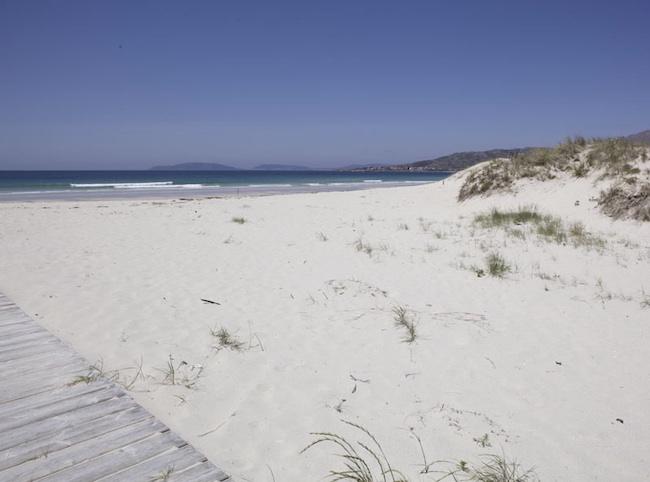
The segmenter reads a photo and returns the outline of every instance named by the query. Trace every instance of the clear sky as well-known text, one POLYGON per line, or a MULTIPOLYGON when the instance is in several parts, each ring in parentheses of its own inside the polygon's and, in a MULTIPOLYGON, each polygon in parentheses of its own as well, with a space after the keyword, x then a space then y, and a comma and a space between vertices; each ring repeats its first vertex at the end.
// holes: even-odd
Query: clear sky
POLYGON ((382 161, 409 162, 463 150, 552 144, 567 135, 624 135, 650 128, 650 1, 525 1, 471 0, 383 1, 149 1, 50 1, 0 0, 0 169, 101 169, 146 168, 154 164, 184 162, 220 162, 245 168, 260 163, 287 163, 323 166, 382 161))

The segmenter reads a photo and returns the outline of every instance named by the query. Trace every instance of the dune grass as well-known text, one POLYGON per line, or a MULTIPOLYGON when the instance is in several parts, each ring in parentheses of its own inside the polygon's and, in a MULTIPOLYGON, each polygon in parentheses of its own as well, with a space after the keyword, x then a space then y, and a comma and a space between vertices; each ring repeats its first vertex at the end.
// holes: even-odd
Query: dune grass
MULTIPOLYGON (((407 476, 400 470, 393 467, 376 437, 368 430, 361 425, 344 420, 340 421, 359 432, 361 440, 351 441, 341 435, 330 432, 314 432, 310 434, 317 438, 299 452, 303 454, 313 448, 322 445, 331 445, 339 451, 336 455, 342 466, 330 470, 326 476, 331 481, 378 482, 409 482, 407 476)), ((419 445, 420 455, 423 461, 419 473, 436 477, 433 481, 468 482, 534 482, 538 480, 532 469, 525 470, 515 461, 508 460, 505 455, 482 455, 477 466, 462 460, 451 462, 436 460, 429 462, 421 439, 413 433, 419 445), (452 468, 443 470, 445 466, 452 468), (440 466, 440 470, 434 469, 440 466)))
POLYGON ((112 382, 116 382, 119 377, 119 372, 115 371, 106 371, 103 366, 103 361, 99 360, 94 364, 89 366, 86 374, 77 376, 67 385, 71 386, 83 383, 88 384, 95 382, 101 379, 105 379, 112 382))
POLYGON ((489 454, 481 457, 481 463, 477 466, 473 466, 462 460, 456 463, 455 467, 449 471, 436 481, 450 480, 456 482, 533 482, 538 480, 533 469, 524 469, 515 461, 508 461, 504 455, 489 454))
POLYGON ((244 348, 244 343, 240 341, 237 337, 224 327, 217 329, 211 329, 210 332, 212 336, 216 338, 218 343, 217 348, 220 349, 226 348, 235 351, 242 351, 244 348))
POLYGON ((234 217, 230 220, 234 223, 239 224, 243 224, 247 222, 247 221, 245 218, 241 217, 234 217))
POLYGON ((328 432, 314 432, 310 434, 318 438, 301 450, 302 454, 314 447, 323 444, 333 445, 340 451, 337 455, 341 461, 342 467, 330 470, 326 477, 333 481, 380 482, 409 482, 402 472, 392 467, 379 442, 368 430, 360 425, 342 419, 343 423, 360 431, 365 440, 354 443, 349 441, 343 436, 328 432))
POLYGON ((368 243, 363 240, 363 238, 359 238, 355 241, 354 246, 357 251, 362 252, 368 255, 368 256, 372 256, 372 255, 374 248, 368 243))
POLYGON ((408 343, 416 342, 417 336, 416 324, 411 315, 405 307, 401 306, 397 306, 392 309, 393 314, 393 318, 397 327, 404 329, 405 333, 402 339, 403 342, 408 343))
POLYGON ((569 138, 552 148, 539 148, 527 150, 509 159, 496 159, 481 167, 473 170, 467 175, 457 197, 459 201, 480 195, 488 195, 495 192, 509 189, 517 180, 529 178, 543 181, 556 178, 561 173, 565 172, 577 177, 583 177, 595 170, 602 170, 602 177, 619 177, 624 175, 640 173, 634 164, 637 160, 645 160, 647 156, 647 148, 632 143, 623 138, 595 139, 587 140, 581 137, 569 138))
POLYGON ((487 273, 491 276, 501 278, 505 277, 505 274, 511 271, 511 267, 505 259, 497 251, 488 255, 485 260, 487 273))
POLYGON ((627 218, 646 222, 650 221, 650 181, 643 182, 639 181, 635 178, 628 178, 620 182, 616 183, 600 193, 598 204, 603 212, 607 215, 616 219, 627 218))
POLYGON ((157 370, 163 374, 161 382, 164 385, 179 385, 189 389, 194 389, 203 372, 203 366, 199 365, 191 365, 185 361, 181 361, 176 364, 172 355, 170 353, 165 368, 157 370))
POLYGON ((504 229, 507 233, 525 240, 525 233, 520 228, 529 226, 531 232, 537 235, 542 240, 559 244, 570 243, 574 246, 578 246, 602 248, 606 244, 604 239, 589 232, 582 223, 572 223, 567 226, 561 218, 547 214, 541 214, 533 207, 520 207, 516 210, 505 211, 494 208, 490 212, 477 215, 474 220, 475 224, 483 228, 490 229, 497 228, 504 229), (516 230, 513 226, 517 226, 516 230))

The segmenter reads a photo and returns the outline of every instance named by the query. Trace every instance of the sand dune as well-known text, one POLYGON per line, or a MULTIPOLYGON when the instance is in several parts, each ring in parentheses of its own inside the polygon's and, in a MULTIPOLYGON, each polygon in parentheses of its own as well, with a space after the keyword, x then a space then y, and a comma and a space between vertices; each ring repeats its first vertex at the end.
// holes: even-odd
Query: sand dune
POLYGON ((102 360, 105 370, 119 370, 122 380, 131 380, 140 361, 145 375, 132 385, 135 399, 241 481, 270 481, 294 481, 318 480, 340 463, 324 445, 299 455, 317 430, 357 436, 340 418, 364 425, 376 435, 393 464, 414 480, 436 480, 429 474, 420 474, 422 459, 414 433, 421 439, 429 460, 475 460, 480 453, 503 453, 534 469, 543 481, 636 481, 650 479, 650 353, 650 223, 614 221, 600 213, 591 199, 599 193, 593 177, 522 183, 516 192, 456 202, 464 172, 441 183, 412 187, 236 199, 0 204, 0 289, 54 333, 65 339, 90 360, 102 360), (567 224, 579 221, 600 242, 587 246, 549 241, 520 225, 518 234, 476 226, 474 216, 496 207, 506 210, 534 204, 540 213, 558 216, 567 224), (475 274, 496 251, 511 268, 502 278, 475 274), (404 342, 404 329, 395 325, 393 308, 402 306, 418 332, 414 343, 404 342), (221 346, 212 332, 224 327, 243 344, 240 351, 221 346), (165 371, 171 354, 177 373, 172 386, 165 371))

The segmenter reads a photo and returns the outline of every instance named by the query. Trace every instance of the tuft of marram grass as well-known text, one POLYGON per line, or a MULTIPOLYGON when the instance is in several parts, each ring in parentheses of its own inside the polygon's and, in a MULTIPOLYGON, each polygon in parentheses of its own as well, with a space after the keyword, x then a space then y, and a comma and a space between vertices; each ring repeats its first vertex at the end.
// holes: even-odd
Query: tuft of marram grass
POLYGON ((314 447, 323 444, 332 444, 343 452, 336 455, 341 459, 342 467, 337 469, 331 469, 327 476, 332 481, 377 482, 409 482, 402 472, 392 467, 381 446, 375 437, 366 428, 352 422, 342 420, 342 422, 360 431, 366 440, 354 443, 350 442, 343 436, 328 432, 314 432, 310 435, 318 437, 300 452, 302 454, 314 447))
MULTIPOLYGON (((374 435, 361 425, 344 420, 340 421, 360 432, 362 439, 352 443, 343 436, 330 432, 314 432, 310 434, 317 438, 300 451, 301 455, 314 447, 326 444, 332 445, 341 451, 335 455, 341 460, 342 467, 330 470, 326 477, 333 481, 376 482, 410 482, 401 470, 393 468, 382 447, 374 435)), ((421 440, 417 435, 413 434, 418 443, 423 463, 419 474, 438 475, 437 482, 446 480, 452 482, 538 482, 537 478, 533 469, 524 469, 515 461, 509 460, 503 455, 482 455, 479 464, 474 465, 462 460, 455 462, 449 462, 442 460, 427 461, 426 453, 421 440), (444 465, 452 467, 443 471, 444 465)))
POLYGON ((103 364, 103 360, 99 360, 94 364, 89 366, 86 374, 77 376, 67 385, 71 386, 83 383, 88 384, 93 383, 101 379, 105 379, 112 382, 118 381, 119 373, 116 371, 108 372, 104 370, 103 364))
POLYGON ((473 222, 483 228, 501 228, 511 235, 525 240, 526 233, 519 229, 512 229, 511 225, 520 226, 531 225, 535 233, 544 241, 562 244, 569 242, 576 247, 580 246, 600 248, 605 247, 605 240, 589 232, 582 223, 572 223, 567 228, 561 218, 546 214, 539 213, 535 207, 520 207, 516 210, 504 211, 494 208, 490 212, 477 215, 473 222))
POLYGON ((624 180, 611 185, 607 190, 601 192, 598 201, 598 205, 605 214, 616 219, 628 218, 640 221, 650 221, 650 182, 628 182, 624 180))
POLYGON ((242 351, 244 347, 244 343, 235 337, 230 331, 223 327, 217 329, 211 329, 210 331, 211 335, 217 339, 219 349, 226 348, 235 351, 242 351))
POLYGON ((489 454, 481 457, 481 463, 477 466, 473 466, 462 460, 458 461, 453 469, 448 471, 440 478, 435 482, 439 482, 447 479, 456 482, 536 482, 538 479, 533 469, 524 469, 515 461, 508 461, 505 456, 489 454))
POLYGON ((203 372, 203 365, 191 365, 183 360, 176 364, 172 355, 170 354, 166 363, 166 367, 162 369, 158 369, 163 375, 161 382, 164 385, 179 385, 189 389, 194 389, 203 372))
POLYGON ((502 211, 494 207, 489 213, 484 214, 480 214, 475 217, 474 222, 484 228, 504 227, 513 224, 519 225, 522 224, 536 224, 542 221, 542 215, 537 211, 535 207, 525 207, 520 207, 515 211, 502 211))
POLYGON ((247 222, 247 221, 245 218, 241 217, 233 217, 232 220, 233 223, 239 224, 243 224, 247 222))
POLYGON ((405 334, 402 341, 406 343, 413 343, 417 339, 417 335, 416 324, 411 315, 405 307, 401 306, 397 306, 392 309, 393 314, 393 318, 396 326, 405 329, 405 334))
POLYGON ((494 277, 502 278, 507 272, 511 271, 511 267, 505 259, 499 253, 495 252, 488 255, 486 259, 486 269, 488 274, 494 277))
POLYGON ((354 245, 356 250, 360 252, 363 252, 369 256, 371 256, 373 252, 373 247, 369 244, 365 242, 362 238, 358 238, 355 242, 354 245))

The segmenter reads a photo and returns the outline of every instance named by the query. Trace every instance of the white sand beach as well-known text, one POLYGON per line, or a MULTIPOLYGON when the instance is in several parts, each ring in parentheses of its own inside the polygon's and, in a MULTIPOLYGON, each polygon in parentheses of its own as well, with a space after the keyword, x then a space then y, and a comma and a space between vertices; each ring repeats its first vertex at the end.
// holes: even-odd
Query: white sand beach
MULTIPOLYGON (((0 291, 92 362, 103 361, 103 369, 130 385, 141 362, 143 374, 132 383, 131 392, 140 403, 239 481, 317 481, 341 465, 335 446, 321 445, 299 454, 314 438, 309 432, 335 432, 357 441, 364 435, 342 423, 342 419, 363 425, 377 437, 391 463, 414 481, 436 481, 436 473, 421 473, 423 460, 415 435, 421 439, 428 460, 477 461, 480 454, 502 454, 534 470, 541 481, 643 481, 650 476, 650 223, 612 219, 600 213, 593 200, 600 190, 591 177, 522 183, 516 192, 456 201, 463 173, 438 184, 359 191, 224 199, 101 201, 0 204, 0 291), (569 222, 579 222, 601 242, 591 245, 549 242, 532 233, 514 235, 502 229, 477 227, 474 217, 493 208, 512 209, 529 205, 569 222), (498 252, 511 268, 502 278, 476 275, 492 252, 498 252), (393 309, 402 306, 417 331, 415 342, 404 342, 405 330, 395 325, 393 309), (223 347, 211 332, 225 327, 242 345, 240 350, 223 347), (171 354, 176 372, 173 385, 165 372, 171 354)), ((439 463, 431 471, 450 468, 439 463)))

